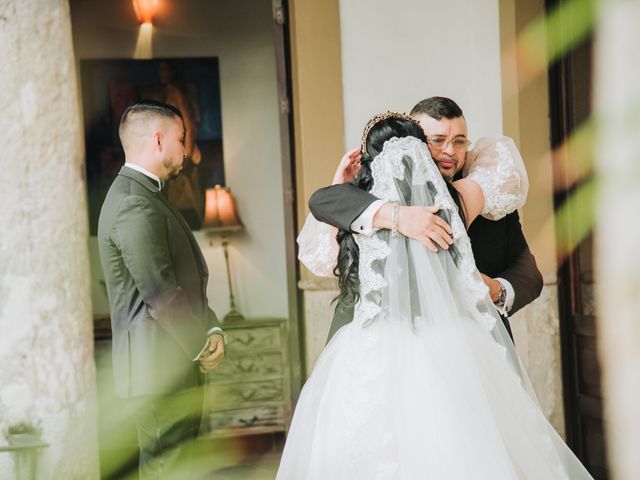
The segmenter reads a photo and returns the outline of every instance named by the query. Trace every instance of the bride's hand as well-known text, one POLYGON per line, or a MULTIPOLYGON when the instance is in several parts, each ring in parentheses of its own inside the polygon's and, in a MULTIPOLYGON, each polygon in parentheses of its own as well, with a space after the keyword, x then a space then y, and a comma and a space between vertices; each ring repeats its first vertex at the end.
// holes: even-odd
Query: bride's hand
POLYGON ((342 158, 335 173, 332 183, 334 185, 351 182, 355 179, 361 168, 360 160, 362 155, 359 147, 347 152, 342 158))

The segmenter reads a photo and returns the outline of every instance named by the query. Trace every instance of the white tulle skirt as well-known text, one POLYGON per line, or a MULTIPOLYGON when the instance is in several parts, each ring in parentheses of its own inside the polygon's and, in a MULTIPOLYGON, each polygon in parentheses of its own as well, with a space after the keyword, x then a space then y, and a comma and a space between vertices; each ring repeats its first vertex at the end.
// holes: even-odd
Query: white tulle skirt
POLYGON ((456 321, 418 322, 414 327, 408 322, 379 318, 366 327, 352 323, 339 330, 321 355, 299 399, 276 479, 356 480, 391 479, 479 480, 522 479, 537 480, 591 478, 546 420, 535 400, 525 391, 521 378, 504 358, 505 352, 477 322, 459 317, 456 321))

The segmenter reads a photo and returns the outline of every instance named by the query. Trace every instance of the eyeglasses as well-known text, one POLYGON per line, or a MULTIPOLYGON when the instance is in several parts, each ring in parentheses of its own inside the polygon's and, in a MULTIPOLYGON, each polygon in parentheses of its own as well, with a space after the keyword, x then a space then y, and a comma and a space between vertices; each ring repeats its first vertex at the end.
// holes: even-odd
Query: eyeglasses
POLYGON ((467 149, 472 143, 466 138, 462 137, 457 137, 453 139, 450 139, 443 136, 435 136, 427 139, 427 143, 431 145, 434 149, 439 150, 445 150, 450 143, 456 151, 463 151, 467 149))

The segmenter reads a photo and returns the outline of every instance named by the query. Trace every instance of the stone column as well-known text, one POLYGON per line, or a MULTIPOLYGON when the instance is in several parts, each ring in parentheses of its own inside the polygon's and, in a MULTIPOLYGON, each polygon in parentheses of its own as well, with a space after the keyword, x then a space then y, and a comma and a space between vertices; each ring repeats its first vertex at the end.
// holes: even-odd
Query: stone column
POLYGON ((564 438, 565 434, 562 382, 562 370, 560 344, 558 298, 558 287, 555 275, 547 274, 544 278, 544 286, 539 298, 519 311, 509 319, 514 336, 517 351, 526 369, 543 412, 558 433, 564 438))
MULTIPOLYGON (((82 134, 79 111, 78 91, 68 1, 62 0, 0 0, 0 214, 0 446, 8 445, 8 432, 36 427, 49 446, 38 453, 38 479, 95 478, 99 477, 95 406, 95 371, 89 282, 88 229, 82 134)), ((14 453, 0 453, 0 478, 15 478, 14 453)))
POLYGON ((336 306, 333 302, 339 292, 336 278, 329 278, 315 277, 315 279, 303 280, 299 282, 298 286, 304 293, 304 334, 305 342, 304 346, 305 356, 305 370, 302 374, 304 380, 308 379, 318 358, 325 346, 336 306))
POLYGON ((596 37, 596 102, 600 128, 600 142, 597 163, 600 184, 597 217, 598 227, 596 259, 600 278, 596 295, 599 312, 599 352, 603 370, 606 429, 609 463, 615 479, 640 479, 640 456, 637 449, 640 444, 640 325, 640 225, 637 218, 640 207, 640 68, 638 61, 640 6, 639 2, 620 0, 600 0, 601 14, 596 37))

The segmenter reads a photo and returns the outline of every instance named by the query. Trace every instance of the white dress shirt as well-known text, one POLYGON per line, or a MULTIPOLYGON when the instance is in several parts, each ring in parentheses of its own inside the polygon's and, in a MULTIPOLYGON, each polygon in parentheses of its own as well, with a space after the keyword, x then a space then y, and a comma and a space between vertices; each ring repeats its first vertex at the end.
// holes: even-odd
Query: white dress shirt
POLYGON ((376 200, 367 207, 363 212, 350 226, 352 232, 370 236, 379 229, 373 228, 373 218, 375 214, 386 202, 383 200, 376 200))
POLYGON ((125 166, 132 169, 137 171, 152 179, 158 184, 158 188, 162 190, 162 183, 158 177, 156 175, 142 167, 138 165, 131 163, 127 162, 123 165, 125 166))

